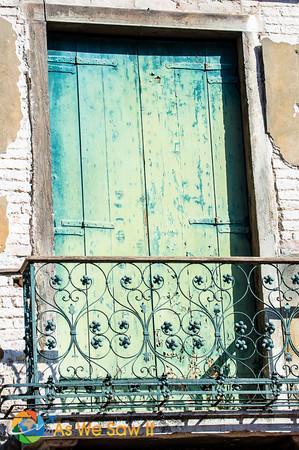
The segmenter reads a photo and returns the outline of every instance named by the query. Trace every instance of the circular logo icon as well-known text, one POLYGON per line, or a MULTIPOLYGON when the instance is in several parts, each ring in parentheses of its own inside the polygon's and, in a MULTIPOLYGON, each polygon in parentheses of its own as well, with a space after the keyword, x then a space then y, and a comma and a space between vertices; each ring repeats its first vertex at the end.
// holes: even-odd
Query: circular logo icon
POLYGON ((17 414, 12 421, 11 430, 11 434, 14 435, 17 440, 24 444, 32 444, 38 441, 44 434, 45 429, 44 422, 43 418, 34 411, 30 410, 25 410, 17 414))

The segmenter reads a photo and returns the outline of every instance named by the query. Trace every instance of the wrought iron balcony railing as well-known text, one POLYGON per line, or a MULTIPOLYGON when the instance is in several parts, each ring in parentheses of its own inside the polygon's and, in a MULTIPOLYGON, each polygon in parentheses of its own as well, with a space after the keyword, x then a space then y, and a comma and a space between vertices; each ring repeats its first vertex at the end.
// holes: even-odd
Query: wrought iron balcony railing
POLYGON ((260 258, 135 258, 54 257, 50 258, 28 258, 22 269, 25 317, 25 353, 27 376, 23 383, 2 385, 1 404, 4 413, 25 404, 36 409, 65 413, 107 412, 178 412, 260 410, 270 408, 280 410, 299 406, 299 261, 291 258, 264 259, 260 258))

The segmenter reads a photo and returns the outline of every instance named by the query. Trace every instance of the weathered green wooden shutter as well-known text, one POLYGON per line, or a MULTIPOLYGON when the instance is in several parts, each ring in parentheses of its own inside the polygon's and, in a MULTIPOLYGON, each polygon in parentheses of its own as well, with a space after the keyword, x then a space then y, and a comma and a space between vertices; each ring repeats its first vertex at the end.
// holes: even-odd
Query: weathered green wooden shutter
MULTIPOLYGON (((61 44, 54 43, 49 55, 52 149, 53 159, 53 189, 55 240, 55 253, 62 255, 104 255, 211 256, 246 255, 250 253, 246 182, 236 58, 230 43, 164 42, 142 42, 96 39, 78 39, 75 51, 60 50, 61 44)), ((90 365, 76 352, 76 365, 84 367, 80 376, 102 377, 107 366, 115 374, 122 363, 115 354, 96 364, 97 350, 90 346, 93 336, 90 330, 90 323, 116 311, 114 327, 125 317, 125 313, 118 314, 118 300, 123 294, 120 284, 121 268, 119 274, 110 279, 111 295, 101 297, 102 287, 99 281, 96 289, 84 292, 72 319, 77 320, 80 337, 80 348, 94 359, 90 365)), ((222 309, 229 316, 222 337, 225 350, 234 340, 234 305, 232 299, 219 299, 222 309)), ((184 301, 178 293, 173 296, 172 307, 179 317, 184 317, 189 307, 189 300, 184 301)), ((78 286, 85 275, 100 281, 95 267, 88 265, 77 272, 78 286)), ((206 350, 213 343, 213 331, 207 322, 202 325, 206 350)), ((177 357, 173 362, 184 374, 188 369, 190 360, 177 357)), ((223 275, 233 275, 230 265, 217 270, 219 286, 223 286, 223 275)), ((141 337, 142 330, 138 321, 133 320, 129 328, 132 335, 141 337)), ((192 292, 192 280, 196 274, 190 269, 185 278, 185 290, 192 292)), ((158 331, 167 317, 161 310, 155 317, 155 327, 158 331)), ((159 341, 159 334, 151 321, 150 339, 159 341)), ((138 341, 134 342, 126 353, 127 358, 138 349, 138 341)), ((165 284, 161 293, 166 299, 173 286, 165 284)), ((207 296, 202 303, 209 311, 212 307, 207 296)), ((163 369, 157 362, 156 372, 161 376, 163 369)), ((129 368, 125 375, 129 378, 132 374, 129 368)), ((249 301, 247 312, 254 306, 249 301)), ((146 313, 148 318, 151 313, 149 308, 146 313)), ((151 306, 155 308, 155 298, 151 306)))
MULTIPOLYGON (((75 62, 77 53, 70 51, 58 51, 49 51, 48 65, 49 75, 50 111, 52 154, 53 199, 54 219, 55 253, 59 255, 85 255, 86 251, 83 223, 84 215, 82 184, 81 140, 80 133, 80 110, 78 102, 78 95, 77 72, 75 62)), ((80 313, 84 308, 85 300, 76 293, 73 299, 71 290, 56 292, 55 301, 61 313, 57 318, 57 327, 59 331, 57 342, 58 355, 62 355, 68 352, 69 340, 69 332, 65 317, 69 319, 72 323, 76 323, 77 333, 80 337, 80 346, 82 350, 88 351, 88 338, 85 323, 80 320, 80 313)), ((59 371, 62 377, 81 377, 86 378, 90 376, 90 365, 80 355, 77 348, 73 348, 72 358, 63 359, 59 371)), ((55 265, 55 275, 64 284, 72 272, 75 285, 79 286, 80 280, 85 274, 85 267, 77 269, 74 264, 55 265)))
MULTIPOLYGON (((148 218, 150 254, 161 256, 215 256, 250 255, 246 182, 236 61, 232 46, 223 44, 219 47, 207 44, 201 47, 196 43, 179 43, 151 42, 138 45, 145 165, 145 173, 147 189, 148 218)), ((219 304, 227 320, 221 337, 225 349, 230 347, 235 338, 234 323, 234 303, 230 297, 218 291, 219 304)), ((173 319, 175 323, 184 318, 190 306, 189 299, 183 300, 179 291, 175 296, 171 291, 173 286, 169 285, 169 297, 177 317, 173 319)), ((204 339, 203 353, 213 346, 214 336, 209 321, 205 319, 201 326, 204 339)), ((223 276, 234 276, 230 264, 218 269, 215 264, 215 277, 219 286, 223 286, 223 276)), ((188 358, 178 355, 171 362, 184 373, 191 362, 188 358)), ((192 292, 192 281, 196 275, 191 268, 185 279, 185 290, 192 292)), ((164 323, 166 311, 155 315, 155 327, 159 330, 164 323)), ((213 316, 213 308, 208 295, 200 301, 213 316)), ((167 297, 167 286, 163 285, 163 298, 167 297)), ((248 302, 247 313, 254 307, 252 302, 248 302)), ((234 292, 235 298, 240 298, 239 293, 235 287, 234 292)), ((228 356, 219 349, 223 359, 228 356)), ((170 273, 163 278, 171 279, 170 273)), ((197 322, 202 322, 198 313, 197 322)), ((180 337, 184 341, 184 332, 180 337)))
MULTIPOLYGON (((52 131, 55 227, 57 235, 56 250, 65 254, 70 252, 65 242, 84 242, 86 254, 125 255, 174 255, 179 256, 244 255, 250 253, 246 179, 241 124, 240 101, 235 57, 230 45, 206 45, 199 48, 197 43, 181 44, 150 42, 146 44, 97 40, 79 43, 77 52, 51 51, 50 56, 51 122, 56 124, 52 131)), ((72 244, 72 253, 83 254, 72 244)))
POLYGON ((139 59, 144 141, 144 146, 148 202, 148 216, 151 253, 155 255, 207 256, 218 255, 224 256, 249 254, 249 234, 245 168, 243 147, 236 61, 230 47, 223 45, 219 48, 207 45, 198 49, 198 44, 188 44, 188 51, 185 44, 150 44, 139 46, 139 59))
POLYGON ((151 253, 155 255, 170 255, 181 256, 204 255, 209 256, 217 254, 217 233, 215 227, 209 227, 205 224, 216 216, 215 207, 213 169, 211 157, 211 146, 207 97, 204 67, 205 60, 204 49, 198 49, 196 45, 189 43, 187 52, 184 44, 174 46, 171 42, 165 45, 152 43, 141 47, 139 59, 141 91, 141 102, 143 107, 144 145, 147 184, 149 229, 151 253))
POLYGON ((113 52, 113 46, 106 41, 93 44, 89 40, 87 49, 82 43, 77 53, 58 51, 50 51, 49 58, 51 110, 52 136, 53 170, 53 192, 55 227, 55 234, 61 233, 84 237, 79 241, 84 243, 84 250, 79 251, 73 244, 73 240, 56 238, 55 243, 56 254, 118 255, 143 255, 148 253, 145 220, 145 193, 143 173, 143 156, 142 151, 137 59, 135 52, 130 47, 117 45, 117 52, 113 52), (65 242, 72 242, 69 248, 65 242))
POLYGON ((75 52, 68 51, 49 52, 49 79, 50 111, 52 155, 53 198, 54 218, 55 250, 57 254, 76 255, 85 255, 84 234, 81 226, 83 219, 82 184, 80 142, 80 131, 77 78, 75 62, 75 52))
POLYGON ((242 134, 242 126, 239 85, 236 56, 229 45, 220 50, 215 44, 207 47, 206 69, 211 137, 211 142, 215 190, 216 220, 216 226, 218 230, 218 254, 222 256, 243 256, 250 255, 249 226, 247 191, 247 185, 242 134))
MULTIPOLYGON (((107 40, 93 43, 89 41, 86 47, 82 42, 71 60, 68 52, 52 50, 49 55, 51 118, 53 126, 52 149, 54 165, 53 191, 55 231, 59 222, 59 233, 68 231, 67 238, 59 239, 55 234, 55 252, 59 255, 148 255, 148 243, 146 222, 144 177, 137 59, 135 47, 117 45, 116 50, 107 40), (72 74, 72 96, 68 91, 61 93, 63 87, 55 77, 52 81, 52 69, 72 74), (68 141, 66 150, 61 150, 69 133, 65 127, 75 131, 78 138, 75 145, 68 141), (74 235, 80 237, 81 253, 69 238, 74 235), (65 96, 72 105, 66 105, 63 115, 57 106, 63 103, 65 96), (80 214, 74 215, 71 208, 72 204, 80 205, 80 214), (61 118, 66 120, 58 126, 60 141, 56 139, 56 124, 61 122, 61 118), (68 196, 61 205, 61 194, 64 190, 68 192, 68 196), (58 163, 64 156, 69 165, 65 174, 65 163, 58 163), (72 197, 72 186, 79 194, 72 197), (64 216, 62 224, 59 216, 64 216), (75 122, 72 112, 77 116, 75 122)), ((123 275, 130 276, 130 271, 127 267, 125 274, 115 269, 108 281, 111 295, 101 296, 103 285, 101 275, 95 266, 67 264, 67 269, 76 282, 74 288, 83 289, 81 279, 94 279, 93 289, 81 293, 78 302, 72 298, 60 306, 69 320, 75 322, 78 337, 72 358, 65 358, 60 372, 65 376, 71 376, 70 366, 80 367, 79 372, 72 375, 83 377, 104 377, 108 366, 111 373, 115 373, 122 366, 116 355, 118 349, 103 362, 91 365, 82 354, 97 358, 97 349, 90 345, 94 336, 89 329, 92 322, 103 322, 103 318, 114 316, 109 325, 117 329, 120 322, 126 318, 126 312, 116 312, 124 293, 119 283, 123 275), (73 300, 75 304, 70 313, 69 306, 73 300)), ((139 320, 132 318, 129 331, 134 335, 142 333, 139 320)), ((139 340, 133 341, 126 356, 137 351, 139 340)), ((59 326, 62 333, 67 327, 62 320, 59 326)), ((57 271, 63 276, 63 270, 58 266, 57 271)), ((104 345, 110 341, 108 332, 104 345)), ((125 376, 133 376, 130 371, 125 376)), ((118 341, 114 340, 117 348, 118 341)))

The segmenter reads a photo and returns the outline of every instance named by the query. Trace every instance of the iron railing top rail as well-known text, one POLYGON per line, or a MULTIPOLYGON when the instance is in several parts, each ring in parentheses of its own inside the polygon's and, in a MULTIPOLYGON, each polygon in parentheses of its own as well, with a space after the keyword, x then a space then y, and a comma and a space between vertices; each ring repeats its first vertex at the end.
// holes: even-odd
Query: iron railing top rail
POLYGON ((216 256, 200 257, 188 256, 184 257, 180 256, 115 256, 41 256, 33 255, 25 258, 22 264, 19 268, 0 268, 0 276, 6 276, 21 275, 31 263, 52 263, 65 262, 75 263, 88 262, 119 263, 123 262, 134 263, 154 263, 158 262, 165 263, 232 263, 277 264, 294 264, 299 263, 299 256, 270 256, 266 257, 254 256, 232 256, 228 257, 216 256))
POLYGON ((18 272, 23 273, 30 263, 55 263, 59 262, 82 263, 87 262, 120 263, 124 262, 133 263, 154 263, 158 262, 165 263, 240 263, 246 263, 265 264, 269 263, 278 264, 292 264, 299 263, 299 256, 258 257, 256 256, 238 256, 224 257, 220 256, 206 257, 198 257, 188 256, 184 257, 180 256, 130 256, 30 256, 25 259, 18 272))

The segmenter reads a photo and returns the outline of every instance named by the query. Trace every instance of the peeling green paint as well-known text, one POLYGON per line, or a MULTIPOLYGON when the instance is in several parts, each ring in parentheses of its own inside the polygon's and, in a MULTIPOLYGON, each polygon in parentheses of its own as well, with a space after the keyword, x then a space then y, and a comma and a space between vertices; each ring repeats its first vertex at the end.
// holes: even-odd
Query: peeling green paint
MULTIPOLYGON (((130 255, 141 251, 140 241, 144 241, 142 254, 151 253, 154 246, 159 255, 164 255, 163 241, 153 245, 155 226, 165 233, 171 226, 182 237, 172 245, 175 255, 183 255, 196 249, 198 255, 220 254, 249 253, 248 237, 219 234, 216 227, 188 226, 188 218, 195 217, 204 219, 217 217, 224 222, 248 222, 245 168, 240 118, 239 92, 235 79, 236 66, 230 44, 219 45, 190 43, 173 45, 166 42, 153 42, 143 43, 131 41, 111 42, 105 40, 85 41, 69 44, 68 52, 61 51, 61 45, 49 52, 57 61, 51 63, 50 80, 53 122, 59 115, 61 127, 57 126, 52 132, 55 219, 58 224, 65 215, 75 216, 78 221, 84 216, 91 220, 113 222, 117 211, 122 210, 126 246, 122 246, 130 255), (64 64, 56 58, 65 54, 70 58, 86 61, 70 70, 71 63, 64 64), (110 194, 114 191, 125 193, 123 202, 118 195, 114 197, 110 194), (136 225, 138 236, 130 229, 132 222, 136 225), (72 195, 67 193, 67 187, 73 184, 72 195), (87 63, 102 60, 104 64, 87 63), (225 74, 221 69, 221 64, 225 65, 225 74), (136 240, 140 244, 135 248, 136 240)), ((85 229, 82 251, 118 254, 118 224, 108 239, 106 231, 85 229), (98 244, 90 250, 89 237, 98 244)), ((70 237, 79 244, 71 247, 78 252, 81 237, 70 237)), ((68 239, 58 235, 57 242, 68 239)))
MULTIPOLYGON (((229 43, 202 43, 142 42, 98 39, 86 40, 82 38, 70 44, 53 43, 48 55, 51 62, 49 74, 53 164, 53 196, 56 234, 55 239, 55 254, 82 255, 130 255, 185 256, 246 255, 250 254, 249 235, 232 232, 233 227, 228 226, 226 232, 221 232, 219 223, 248 225, 248 215, 245 168, 241 127, 240 101, 238 87, 234 80, 236 69, 234 53, 229 43), (104 64, 75 64, 59 62, 59 56, 64 56, 68 45, 68 56, 87 61, 97 58, 104 64), (84 226, 63 226, 64 220, 87 224, 84 226), (226 77, 222 74, 221 64, 225 64, 226 77), (92 227, 88 223, 99 224, 92 227), (57 62, 51 61, 54 55, 57 62)), ((225 346, 235 338, 228 321, 228 331, 225 346)), ((106 304, 104 299, 101 305, 102 311, 111 310, 116 305, 106 304)), ((181 305, 180 315, 188 310, 188 305, 181 305)), ((110 363, 117 365, 117 357, 110 363)))

